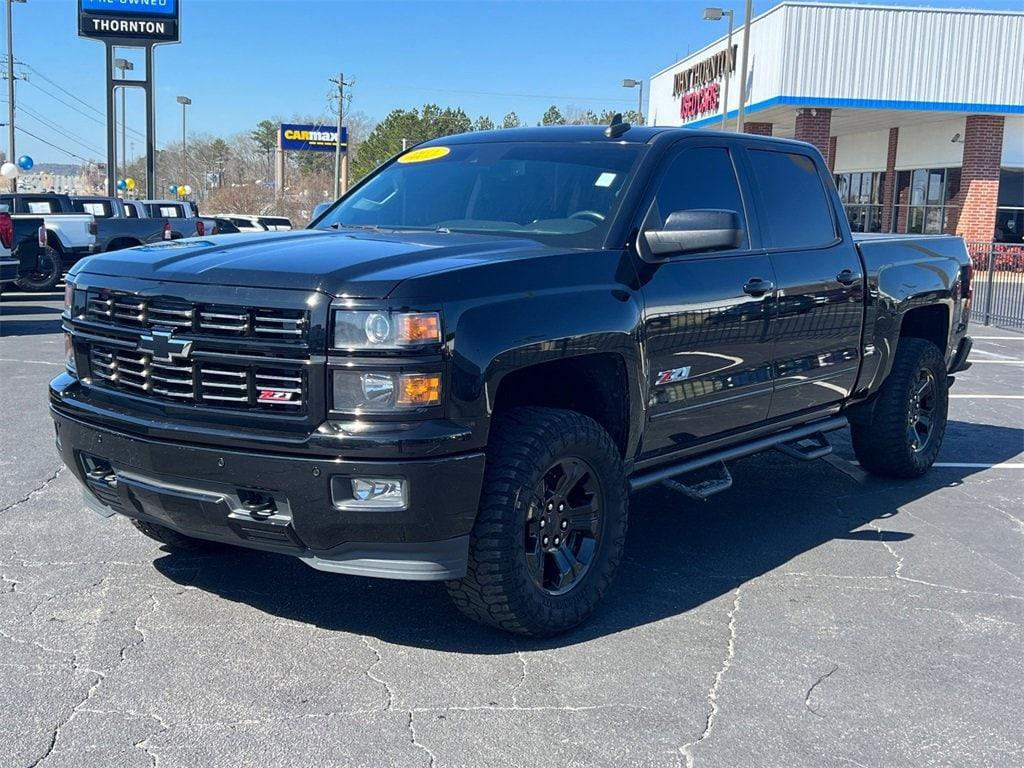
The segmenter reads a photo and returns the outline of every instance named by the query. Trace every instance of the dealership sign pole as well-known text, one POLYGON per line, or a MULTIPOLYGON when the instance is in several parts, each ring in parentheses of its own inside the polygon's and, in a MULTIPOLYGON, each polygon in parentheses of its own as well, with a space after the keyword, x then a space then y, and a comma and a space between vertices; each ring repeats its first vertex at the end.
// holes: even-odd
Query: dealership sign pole
POLYGON ((141 87, 146 95, 146 172, 147 192, 150 197, 156 197, 154 73, 154 47, 161 44, 180 42, 180 0, 78 0, 79 37, 101 41, 105 46, 106 62, 107 154, 107 193, 116 195, 116 123, 114 116, 116 88, 141 87), (142 48, 145 52, 145 77, 140 80, 128 80, 114 77, 113 59, 116 47, 129 48, 142 48))

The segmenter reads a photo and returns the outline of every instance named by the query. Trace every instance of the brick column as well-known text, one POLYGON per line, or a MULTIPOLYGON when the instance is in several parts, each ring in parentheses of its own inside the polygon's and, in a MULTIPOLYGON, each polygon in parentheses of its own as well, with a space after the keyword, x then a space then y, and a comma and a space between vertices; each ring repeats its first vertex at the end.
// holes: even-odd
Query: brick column
POLYGON ((1003 116, 972 115, 967 117, 966 123, 960 191, 952 203, 961 206, 955 232, 968 240, 991 241, 994 236, 1004 125, 1003 116))
POLYGON ((805 108, 800 110, 796 118, 794 137, 798 140, 810 143, 817 147, 827 162, 831 165, 829 154, 829 148, 831 113, 831 109, 815 109, 805 108))
POLYGON ((892 217, 897 174, 895 168, 898 145, 899 127, 892 127, 889 131, 887 156, 883 192, 883 210, 881 216, 881 232, 887 233, 892 231, 892 217))
POLYGON ((750 122, 748 121, 744 123, 743 133, 755 135, 769 136, 773 136, 773 124, 768 122, 750 122))

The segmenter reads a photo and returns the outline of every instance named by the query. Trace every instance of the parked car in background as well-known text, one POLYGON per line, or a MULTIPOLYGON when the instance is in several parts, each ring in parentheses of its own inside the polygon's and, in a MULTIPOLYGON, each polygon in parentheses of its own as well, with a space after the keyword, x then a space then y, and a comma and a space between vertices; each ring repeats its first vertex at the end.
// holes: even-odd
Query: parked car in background
POLYGON ((212 217, 217 228, 218 234, 230 234, 239 233, 241 230, 231 220, 220 217, 212 217))
POLYGON ((68 195, 56 193, 0 193, 0 205, 6 205, 15 221, 22 216, 42 216, 46 232, 46 242, 55 262, 42 271, 35 274, 35 278, 21 282, 24 290, 48 291, 54 289, 63 274, 81 258, 95 252, 97 226, 94 215, 75 210, 73 203, 68 195))
POLYGON ((270 231, 287 231, 293 228, 291 221, 287 217, 264 215, 256 215, 229 213, 217 213, 215 217, 230 220, 241 232, 270 231))
POLYGON ((13 254, 14 240, 14 230, 13 221, 9 212, 7 206, 0 206, 0 290, 17 279, 19 274, 20 262, 13 254))
MULTIPOLYGON (((209 219, 190 217, 150 216, 146 206, 136 201, 125 201, 117 197, 95 196, 80 196, 71 198, 76 209, 93 214, 97 222, 97 231, 95 252, 107 252, 165 240, 171 240, 197 235, 217 234, 216 224, 209 219)), ((181 209, 174 208, 175 213, 181 209)))
MULTIPOLYGON (((172 228, 177 232, 184 232, 189 230, 188 226, 178 226, 174 220, 184 220, 192 222, 193 232, 181 236, 189 236, 193 233, 199 236, 204 236, 217 234, 214 218, 210 217, 200 216, 197 204, 193 201, 181 200, 167 200, 156 199, 138 201, 141 205, 145 216, 149 218, 166 218, 172 220, 172 228)), ((177 239, 176 235, 171 239, 177 239)))

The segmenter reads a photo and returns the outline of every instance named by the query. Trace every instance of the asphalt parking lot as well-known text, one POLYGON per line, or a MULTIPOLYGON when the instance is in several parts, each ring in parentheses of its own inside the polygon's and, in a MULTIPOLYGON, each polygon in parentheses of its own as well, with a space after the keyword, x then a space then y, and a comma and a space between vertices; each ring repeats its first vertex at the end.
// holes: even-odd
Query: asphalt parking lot
POLYGON ((526 641, 493 632, 461 619, 438 585, 369 580, 320 573, 291 558, 237 550, 214 556, 171 555, 118 518, 105 520, 83 510, 77 484, 58 462, 44 393, 47 380, 61 370, 60 297, 4 294, 0 303, 0 703, 0 766, 502 766, 1021 766, 1024 758, 1024 391, 1024 333, 974 326, 975 366, 956 381, 940 465, 919 482, 880 481, 859 471, 843 433, 832 457, 806 465, 774 452, 736 463, 734 489, 700 504, 659 488, 635 497, 626 560, 601 610, 579 631, 547 642, 526 641))

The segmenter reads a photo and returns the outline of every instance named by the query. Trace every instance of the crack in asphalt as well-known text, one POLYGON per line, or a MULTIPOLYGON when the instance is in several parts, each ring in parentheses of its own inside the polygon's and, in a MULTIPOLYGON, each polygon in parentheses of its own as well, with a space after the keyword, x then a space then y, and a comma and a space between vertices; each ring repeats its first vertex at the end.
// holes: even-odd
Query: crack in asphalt
POLYGON ((524 684, 527 676, 527 663, 525 655, 522 651, 517 651, 516 655, 521 664, 521 674, 520 678, 516 683, 511 692, 511 699, 513 707, 518 707, 518 693, 524 684))
POLYGON ((424 751, 427 755, 429 760, 428 764, 429 768, 435 768, 437 758, 434 752, 428 747, 418 740, 414 720, 414 711, 409 709, 407 726, 410 734, 412 744, 424 751))
POLYGON ((813 715, 824 718, 824 715, 821 715, 818 710, 811 706, 811 698, 814 691, 822 682, 832 676, 838 670, 839 666, 837 663, 834 663, 831 669, 817 678, 807 691, 805 697, 805 706, 813 715))
POLYGON ((375 660, 365 672, 366 676, 383 687, 386 698, 385 711, 394 711, 394 697, 393 692, 390 686, 385 680, 374 673, 374 669, 382 663, 382 655, 379 649, 372 644, 367 636, 363 635, 360 638, 364 644, 375 656, 375 660))
POLYGON ((65 468, 65 465, 61 464, 58 468, 39 485, 31 490, 24 496, 5 506, 0 509, 0 513, 7 512, 28 501, 43 490, 58 477, 65 468))
POLYGON ((737 585, 733 591, 734 597, 732 606, 728 613, 728 626, 729 634, 725 657, 707 694, 707 700, 709 707, 703 730, 696 740, 684 744, 679 749, 685 760, 686 768, 693 768, 694 762, 693 750, 709 736, 719 711, 718 696, 725 675, 731 666, 735 655, 735 645, 737 636, 736 627, 736 615, 740 609, 741 591, 741 585, 737 585))
MULTIPOLYGON (((118 660, 109 670, 105 671, 82 668, 96 676, 85 695, 71 710, 65 718, 55 725, 51 732, 49 742, 43 754, 28 766, 31 768, 37 768, 55 752, 62 730, 80 713, 85 709, 88 703, 107 677, 121 667, 126 662, 128 651, 141 645, 145 642, 146 636, 140 625, 144 614, 140 614, 134 621, 133 629, 139 636, 135 642, 127 643, 121 647, 118 660)), ((160 605, 154 593, 149 596, 152 606, 149 616, 155 612, 160 605)), ((77 668, 77 656, 72 653, 73 661, 73 668, 77 668)))

